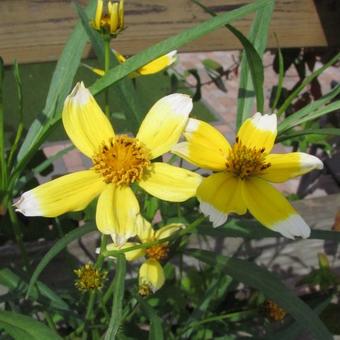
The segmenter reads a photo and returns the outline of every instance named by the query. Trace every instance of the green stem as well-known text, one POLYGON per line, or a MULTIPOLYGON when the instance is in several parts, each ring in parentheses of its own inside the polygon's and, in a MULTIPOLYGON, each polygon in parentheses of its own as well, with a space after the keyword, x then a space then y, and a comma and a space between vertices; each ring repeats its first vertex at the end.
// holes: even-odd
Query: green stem
MULTIPOLYGON (((109 71, 110 67, 110 55, 111 49, 110 44, 111 38, 109 35, 104 37, 104 61, 105 65, 104 66, 105 74, 109 71)), ((105 96, 105 112, 106 116, 110 119, 110 115, 109 96, 109 88, 108 86, 105 90, 104 94, 105 96)))
POLYGON ((18 104, 19 118, 19 122, 14 142, 10 150, 9 156, 8 159, 8 167, 9 171, 10 171, 14 157, 16 151, 18 146, 24 129, 23 116, 23 101, 22 88, 22 84, 19 70, 19 66, 15 60, 14 69, 14 76, 16 80, 17 88, 18 104))
MULTIPOLYGON (((93 312, 93 308, 96 300, 96 291, 91 291, 90 294, 86 310, 84 323, 77 329, 75 333, 79 334, 84 331, 85 325, 85 324, 93 320, 94 316, 93 312)), ((103 264, 105 259, 104 253, 104 249, 106 252, 106 247, 108 242, 109 236, 103 234, 101 238, 100 254, 97 258, 95 265, 95 267, 99 270, 101 270, 103 264)))
MULTIPOLYGON (((4 189, 6 188, 7 176, 7 165, 5 159, 5 146, 4 125, 4 120, 3 99, 3 88, 4 68, 4 64, 2 59, 0 56, 0 189, 4 189)), ((1 202, 0 200, 0 204, 1 206, 1 202)))
POLYGON ((29 268, 29 262, 27 253, 23 240, 23 236, 19 221, 18 220, 17 216, 13 209, 12 205, 8 205, 8 209, 12 227, 15 235, 16 241, 20 251, 23 263, 27 271, 29 268))
POLYGON ((182 331, 180 333, 178 336, 180 336, 185 333, 188 329, 197 327, 204 324, 223 320, 228 319, 232 321, 239 321, 243 319, 256 316, 258 313, 258 309, 251 309, 251 310, 229 313, 210 317, 202 320, 200 321, 194 322, 189 325, 182 331))

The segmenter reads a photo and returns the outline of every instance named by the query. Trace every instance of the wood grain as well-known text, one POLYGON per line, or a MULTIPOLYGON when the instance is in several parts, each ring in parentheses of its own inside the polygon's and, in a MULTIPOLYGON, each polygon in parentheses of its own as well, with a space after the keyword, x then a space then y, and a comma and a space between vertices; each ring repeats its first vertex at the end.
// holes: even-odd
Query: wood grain
MULTIPOLYGON (((58 59, 64 45, 77 19, 75 12, 70 0, 0 0, 0 7, 1 18, 0 25, 0 54, 4 59, 6 64, 12 63, 15 58, 21 63, 50 61, 58 59)), ((115 48, 128 55, 133 54, 153 44, 209 18, 207 14, 189 0, 126 0, 126 21, 128 28, 114 43, 115 48)), ((339 45, 340 4, 335 0, 314 1, 310 0, 277 0, 269 37, 269 47, 276 46, 273 32, 277 34, 281 47, 322 46, 339 45)), ((235 49, 241 48, 239 42, 225 29, 221 29, 183 47, 180 51, 203 51, 235 49)), ((238 7, 252 1, 246 0, 203 0, 202 2, 216 12, 221 13, 238 7)), ((253 16, 249 16, 234 24, 246 34, 253 16)), ((88 1, 82 0, 81 4, 85 5, 88 1)), ((85 52, 84 56, 88 56, 89 48, 85 52)))

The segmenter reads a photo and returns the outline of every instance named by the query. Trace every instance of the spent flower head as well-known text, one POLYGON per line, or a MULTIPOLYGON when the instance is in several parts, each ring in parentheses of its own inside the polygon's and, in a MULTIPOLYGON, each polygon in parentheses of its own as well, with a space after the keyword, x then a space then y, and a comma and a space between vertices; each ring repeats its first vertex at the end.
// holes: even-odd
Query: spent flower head
POLYGON ((78 269, 74 270, 75 275, 79 278, 75 280, 75 285, 78 290, 82 292, 98 290, 102 288, 105 280, 107 276, 107 272, 98 270, 93 264, 89 263, 84 265, 83 265, 78 269))

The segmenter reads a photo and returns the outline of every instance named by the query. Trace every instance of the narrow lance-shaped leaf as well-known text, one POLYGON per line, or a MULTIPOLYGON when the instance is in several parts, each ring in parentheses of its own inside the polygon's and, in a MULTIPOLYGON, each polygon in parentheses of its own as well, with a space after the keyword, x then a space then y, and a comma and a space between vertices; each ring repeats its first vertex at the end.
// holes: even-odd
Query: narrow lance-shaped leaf
MULTIPOLYGON (((254 88, 261 85, 253 82, 254 76, 252 77, 252 69, 250 66, 252 62, 246 53, 243 53, 240 67, 241 68, 238 98, 236 123, 236 127, 238 130, 243 121, 249 117, 252 113, 253 105, 255 94, 257 94, 257 107, 258 111, 263 112, 263 79, 262 82, 262 90, 254 88)), ((262 8, 257 11, 256 16, 251 27, 249 38, 261 59, 266 47, 269 27, 274 7, 274 1, 271 1, 267 6, 262 8)))
POLYGON ((150 322, 149 340, 162 340, 164 339, 164 335, 161 318, 157 315, 156 311, 149 305, 147 301, 144 301, 142 297, 137 297, 138 301, 141 306, 143 311, 146 315, 150 322))
POLYGON ((331 59, 331 60, 304 79, 300 85, 292 92, 279 109, 278 108, 277 114, 280 115, 287 110, 287 109, 291 104, 297 97, 302 90, 315 79, 325 70, 339 60, 340 60, 340 53, 338 53, 338 54, 331 59))
MULTIPOLYGON (((55 114, 60 117, 62 107, 65 99, 71 88, 73 80, 79 66, 87 40, 87 35, 82 26, 81 23, 78 23, 65 46, 61 56, 56 66, 50 85, 45 105, 43 111, 34 121, 31 126, 19 151, 17 159, 21 166, 23 160, 29 158, 31 151, 33 145, 41 144, 44 133, 50 127, 52 119, 55 114)), ((90 17, 94 16, 96 4, 96 0, 91 0, 86 10, 90 17)))
MULTIPOLYGON (((122 106, 124 107, 124 112, 128 121, 130 122, 130 127, 133 133, 136 133, 139 126, 142 120, 141 107, 137 104, 141 101, 138 100, 138 94, 134 88, 130 79, 126 78, 120 82, 113 87, 113 89, 122 102, 122 106)), ((102 39, 98 33, 92 29, 89 23, 89 19, 86 13, 83 9, 79 4, 75 3, 75 5, 83 26, 90 40, 98 59, 103 66, 104 62, 104 44, 102 39)), ((115 66, 119 65, 115 57, 111 51, 110 53, 110 65, 115 66)))
MULTIPOLYGON (((330 112, 335 109, 331 106, 327 105, 329 103, 337 96, 340 94, 340 85, 338 85, 328 93, 318 100, 311 103, 306 106, 300 110, 294 113, 287 117, 279 124, 278 129, 278 133, 279 135, 304 121, 308 121, 314 119, 318 117, 321 111, 323 115, 330 112)), ((329 105, 337 105, 335 101, 335 103, 329 105)))
POLYGON ((0 329, 3 329, 16 340, 61 340, 62 338, 45 325, 42 323, 28 316, 12 312, 4 311, 0 311, 0 329))
POLYGON ((235 279, 261 291, 266 297, 272 299, 284 309, 305 329, 311 332, 315 339, 324 340, 333 338, 328 330, 311 308, 300 299, 278 279, 275 275, 264 269, 248 261, 224 256, 220 256, 215 253, 209 251, 193 249, 190 249, 185 252, 201 261, 213 266, 221 266, 221 270, 235 279))
MULTIPOLYGON (((244 49, 246 56, 249 68, 251 78, 256 97, 257 109, 259 112, 263 112, 264 100, 263 88, 264 76, 264 71, 262 61, 260 55, 250 41, 238 30, 230 24, 226 24, 225 27, 229 30, 238 38, 244 49)), ((191 0, 205 10, 207 12, 213 16, 216 16, 216 14, 197 0, 191 0)))
POLYGON ((123 78, 132 72, 151 61, 176 49, 186 44, 231 22, 239 19, 261 8, 272 4, 272 0, 258 0, 252 3, 224 14, 219 15, 195 26, 152 46, 130 58, 123 64, 112 69, 104 76, 93 84, 90 88, 93 94, 96 94, 103 90, 107 87, 123 78))
POLYGON ((104 340, 115 340, 116 336, 122 321, 123 306, 123 302, 125 285, 126 263, 125 257, 122 253, 117 256, 116 267, 116 271, 114 281, 115 279, 114 287, 113 300, 111 316, 109 324, 104 340))
MULTIPOLYGON (((277 142, 281 143, 282 142, 286 140, 289 140, 296 137, 307 135, 317 135, 340 136, 340 128, 321 128, 319 129, 307 129, 298 131, 294 131, 283 135, 281 135, 277 138, 277 142)), ((340 104, 339 107, 340 109, 340 104)))

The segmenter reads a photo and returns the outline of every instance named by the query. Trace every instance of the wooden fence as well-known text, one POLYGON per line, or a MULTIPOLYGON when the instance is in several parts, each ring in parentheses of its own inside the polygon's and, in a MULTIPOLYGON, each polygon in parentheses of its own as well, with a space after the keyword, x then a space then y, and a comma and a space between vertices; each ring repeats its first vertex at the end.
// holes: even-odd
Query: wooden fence
MULTIPOLYGON (((77 16, 70 0, 0 0, 0 54, 4 59, 6 64, 12 63, 15 58, 21 63, 25 63, 49 61, 58 59, 67 38, 75 24, 77 16)), ((322 46, 330 46, 339 45, 340 39, 340 3, 336 0, 277 0, 270 31, 269 40, 269 47, 277 47, 273 32, 277 35, 281 47, 322 46)), ((207 19, 209 15, 189 0, 126 0, 126 21, 128 28, 114 43, 116 48, 128 55, 136 53, 144 48, 207 19)), ((241 48, 239 42, 225 29, 221 29, 183 47, 181 51, 205 51, 235 49, 241 48)), ((228 11, 250 2, 249 0, 201 0, 204 4, 217 13, 228 11)), ((248 16, 234 24, 245 34, 249 28, 253 16, 248 16)), ((86 5, 87 1, 81 0, 81 4, 86 5)), ((87 49, 85 56, 89 53, 87 49)))

